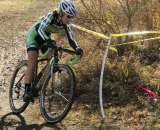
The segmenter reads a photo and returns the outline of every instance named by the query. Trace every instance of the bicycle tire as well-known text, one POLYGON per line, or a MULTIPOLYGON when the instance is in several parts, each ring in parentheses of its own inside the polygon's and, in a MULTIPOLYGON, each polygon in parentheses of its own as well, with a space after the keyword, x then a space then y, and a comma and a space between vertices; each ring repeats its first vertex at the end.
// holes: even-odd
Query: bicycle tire
POLYGON ((27 68, 28 64, 28 61, 27 60, 23 60, 21 61, 20 61, 17 67, 16 67, 11 79, 9 91, 9 101, 10 107, 13 112, 17 114, 21 113, 26 109, 29 104, 29 102, 25 102, 23 101, 23 97, 25 90, 24 92, 25 88, 23 83, 22 85, 22 80, 25 74, 25 70, 22 70, 23 67, 24 69, 27 68), (14 91, 16 95, 17 93, 17 97, 16 98, 18 99, 14 100, 14 91), (20 72, 20 75, 19 73, 20 71, 22 71, 22 77, 20 72), (16 103, 16 100, 19 100, 19 99, 21 100, 16 103), (15 82, 17 81, 18 78, 18 82, 17 82, 15 86, 15 82), (18 108, 18 106, 15 105, 17 105, 20 104, 18 108))
MULTIPOLYGON (((46 122, 51 123, 57 123, 64 119, 70 110, 74 100, 75 88, 76 90, 75 76, 73 71, 68 65, 60 64, 62 65, 58 65, 58 71, 54 72, 55 79, 57 74, 61 76, 60 80, 63 85, 60 86, 64 88, 61 88, 61 95, 54 92, 52 91, 53 87, 50 87, 53 85, 48 86, 48 84, 51 78, 51 74, 48 74, 48 75, 44 81, 44 83, 42 87, 40 98, 40 108, 42 115, 46 122), (62 100, 58 100, 61 98, 62 98, 62 100), (64 78, 62 77, 64 74, 64 78), (61 109, 60 107, 62 107, 62 111, 61 109), (52 113, 51 111, 53 110, 53 112, 52 113), (66 93, 69 92, 69 94, 66 93), (51 113, 48 112, 50 111, 51 112, 51 113), (68 75, 68 79, 67 77, 68 75)), ((56 90, 57 92, 59 88, 57 86, 56 90)), ((55 83, 54 81, 54 84, 56 87, 55 83)), ((59 76, 58 79, 59 81, 59 76)))

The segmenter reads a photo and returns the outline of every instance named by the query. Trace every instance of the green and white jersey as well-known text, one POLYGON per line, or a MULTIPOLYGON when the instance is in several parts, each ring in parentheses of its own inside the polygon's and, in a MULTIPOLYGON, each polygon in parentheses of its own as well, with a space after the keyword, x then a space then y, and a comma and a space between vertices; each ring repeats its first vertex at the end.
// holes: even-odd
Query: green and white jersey
POLYGON ((73 35, 71 28, 69 24, 65 25, 61 22, 59 14, 55 11, 54 12, 50 12, 46 15, 44 16, 33 25, 29 31, 26 41, 27 45, 27 51, 32 50, 37 50, 45 43, 51 44, 51 36, 50 38, 51 33, 58 33, 64 31, 65 31, 68 39, 69 43, 74 50, 78 47, 77 43, 74 38, 73 35))

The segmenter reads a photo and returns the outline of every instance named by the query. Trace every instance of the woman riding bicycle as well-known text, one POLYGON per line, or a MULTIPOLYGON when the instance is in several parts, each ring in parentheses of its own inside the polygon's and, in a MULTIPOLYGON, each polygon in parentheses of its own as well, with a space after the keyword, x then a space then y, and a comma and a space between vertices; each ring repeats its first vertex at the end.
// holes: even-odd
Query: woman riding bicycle
POLYGON ((49 45, 54 44, 56 50, 56 46, 51 38, 51 33, 57 33, 63 31, 65 31, 70 45, 76 52, 79 55, 83 55, 83 50, 79 47, 77 43, 73 37, 72 31, 69 24, 70 20, 74 18, 76 16, 77 12, 76 8, 73 3, 69 0, 61 0, 60 4, 59 2, 58 10, 56 10, 52 12, 50 12, 41 19, 36 22, 31 28, 28 33, 26 40, 27 53, 28 57, 28 67, 25 76, 25 88, 24 101, 32 100, 33 97, 31 92, 30 92, 34 73, 37 63, 39 52, 37 51, 41 50, 43 54, 44 53, 45 53, 49 47, 49 45))

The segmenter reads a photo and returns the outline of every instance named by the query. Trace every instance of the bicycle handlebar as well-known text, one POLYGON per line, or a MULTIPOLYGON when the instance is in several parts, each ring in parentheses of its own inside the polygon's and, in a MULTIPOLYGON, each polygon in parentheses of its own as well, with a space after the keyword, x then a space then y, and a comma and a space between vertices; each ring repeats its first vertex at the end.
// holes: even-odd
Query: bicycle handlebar
POLYGON ((80 58, 81 57, 77 55, 76 52, 68 49, 63 48, 59 47, 61 48, 58 48, 58 50, 61 50, 70 54, 74 54, 74 59, 70 61, 67 61, 68 66, 69 65, 73 65, 77 63, 77 62, 80 58))
POLYGON ((61 50, 70 54, 76 54, 76 52, 75 51, 64 48, 59 47, 58 50, 61 50))
POLYGON ((67 61, 68 66, 69 65, 73 65, 77 63, 77 62, 80 58, 80 56, 76 55, 74 55, 74 59, 70 61, 67 61))
MULTIPOLYGON (((58 51, 63 51, 70 54, 74 54, 74 59, 70 61, 67 61, 67 63, 68 65, 73 65, 77 63, 78 60, 79 60, 80 56, 77 55, 75 51, 67 49, 61 47, 57 47, 57 49, 55 49, 58 52, 58 51)), ((41 56, 41 59, 48 59, 49 56, 52 49, 50 48, 41 56)), ((54 48, 53 49, 54 49, 54 48)))

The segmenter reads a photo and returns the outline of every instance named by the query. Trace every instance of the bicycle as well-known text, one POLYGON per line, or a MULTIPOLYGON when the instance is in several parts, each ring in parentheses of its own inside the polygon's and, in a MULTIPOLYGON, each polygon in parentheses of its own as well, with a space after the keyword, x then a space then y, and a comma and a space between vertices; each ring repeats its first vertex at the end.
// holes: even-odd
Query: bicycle
MULTIPOLYGON (((41 57, 38 61, 38 63, 36 69, 34 73, 34 77, 32 85, 32 91, 35 98, 39 93, 40 97, 40 110, 43 117, 48 123, 55 123, 59 122, 65 118, 69 111, 73 103, 76 86, 75 77, 75 75, 73 71, 70 66, 66 64, 59 64, 59 59, 58 52, 62 51, 70 54, 74 54, 75 55, 74 60, 70 61, 70 63, 68 64, 75 64, 78 60, 79 59, 75 52, 71 50, 63 48, 54 49, 52 48, 54 47, 50 48, 50 52, 47 52, 43 58, 41 57), (44 62, 42 61, 47 61, 46 65, 45 65, 41 68, 39 73, 39 63, 44 62), (53 51, 53 49, 55 53, 51 55, 49 59, 44 57, 53 51), (44 81, 42 81, 43 79, 44 77, 44 81)), ((10 107, 13 112, 17 114, 21 113, 26 109, 30 102, 29 101, 25 102, 24 103, 23 99, 25 88, 24 82, 25 72, 26 70, 28 65, 28 61, 27 60, 23 60, 21 61, 20 61, 13 74, 10 85, 9 92, 9 101, 10 107)))

